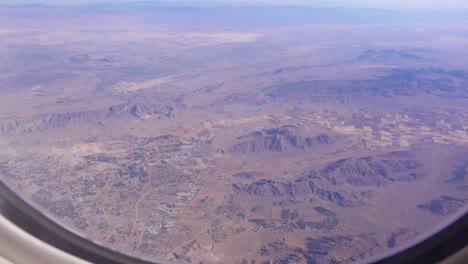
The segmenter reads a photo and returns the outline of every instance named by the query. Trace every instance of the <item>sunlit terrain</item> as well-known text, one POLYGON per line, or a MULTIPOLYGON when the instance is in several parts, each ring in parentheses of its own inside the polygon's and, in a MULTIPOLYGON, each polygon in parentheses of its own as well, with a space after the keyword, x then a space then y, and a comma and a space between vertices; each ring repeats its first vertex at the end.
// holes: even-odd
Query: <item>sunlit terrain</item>
POLYGON ((468 193, 468 14, 461 11, 428 12, 420 11, 404 12, 362 9, 271 7, 208 7, 204 8, 122 4, 74 7, 22 6, 0 6, 0 175, 33 203, 64 224, 94 239, 133 254, 182 263, 344 263, 357 261, 405 244, 426 233, 449 216, 466 208, 468 193))

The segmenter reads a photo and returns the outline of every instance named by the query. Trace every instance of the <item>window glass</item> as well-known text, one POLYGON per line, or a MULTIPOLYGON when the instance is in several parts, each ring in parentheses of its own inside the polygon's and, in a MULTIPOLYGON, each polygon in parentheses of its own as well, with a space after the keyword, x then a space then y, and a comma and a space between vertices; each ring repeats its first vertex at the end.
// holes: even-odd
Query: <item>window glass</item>
POLYGON ((399 1, 370 5, 368 1, 332 1, 322 5, 303 2, 169 2, 152 1, 143 3, 77 1, 73 6, 67 1, 47 1, 42 3, 0 1, 0 177, 14 187, 21 196, 67 227, 130 254, 178 263, 337 263, 354 262, 404 245, 425 234, 452 214, 467 209, 468 127, 468 13, 463 5, 449 2, 444 10, 418 0, 410 4, 399 1))

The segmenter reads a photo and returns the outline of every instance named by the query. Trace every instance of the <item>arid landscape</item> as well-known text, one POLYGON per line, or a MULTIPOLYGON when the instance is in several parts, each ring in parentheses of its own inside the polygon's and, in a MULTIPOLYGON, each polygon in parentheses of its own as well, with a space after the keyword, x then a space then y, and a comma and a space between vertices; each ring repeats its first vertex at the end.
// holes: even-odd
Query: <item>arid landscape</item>
POLYGON ((449 216, 468 207, 468 20, 463 12, 419 14, 375 10, 245 7, 188 7, 124 5, 75 7, 26 6, 0 6, 0 176, 53 218, 93 239, 135 255, 178 263, 344 263, 355 262, 405 244, 425 234, 449 216))

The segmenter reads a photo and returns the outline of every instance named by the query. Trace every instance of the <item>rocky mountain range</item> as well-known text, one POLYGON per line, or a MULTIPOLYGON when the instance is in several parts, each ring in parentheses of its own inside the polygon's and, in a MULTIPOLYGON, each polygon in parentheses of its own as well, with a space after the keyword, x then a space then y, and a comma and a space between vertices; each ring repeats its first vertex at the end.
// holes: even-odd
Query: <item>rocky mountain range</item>
POLYGON ((261 131, 257 131, 244 136, 238 137, 235 143, 230 147, 229 152, 234 153, 241 153, 245 154, 249 153, 258 154, 265 152, 285 152, 297 150, 302 151, 306 151, 320 145, 332 145, 336 143, 336 138, 327 134, 321 134, 314 136, 310 136, 304 137, 297 134, 294 127, 283 126, 285 127, 269 129, 265 129, 261 131))
POLYGON ((468 74, 464 71, 447 71, 435 68, 413 70, 395 69, 385 76, 381 76, 375 79, 347 80, 336 80, 332 81, 324 80, 303 81, 297 82, 290 82, 265 88, 262 93, 275 100, 286 100, 291 99, 298 100, 302 100, 306 99, 311 100, 335 99, 348 100, 367 96, 378 97, 385 97, 414 96, 420 94, 431 94, 446 98, 468 98, 468 91, 466 85, 468 74), (466 84, 460 86, 460 82, 466 84))
POLYGON ((429 211, 433 214, 445 216, 448 215, 455 213, 457 210, 465 205, 467 201, 463 199, 455 198, 457 197, 448 196, 444 195, 437 199, 435 199, 426 204, 422 204, 417 206, 418 208, 429 211))
POLYGON ((412 181, 420 179, 425 176, 424 172, 421 172, 422 165, 417 161, 409 159, 386 159, 378 157, 366 156, 368 157, 355 157, 339 160, 328 165, 320 172, 331 184, 339 186, 345 184, 356 186, 381 186, 389 184, 396 181, 412 181))
POLYGON ((105 109, 92 110, 86 111, 72 112, 54 113, 40 114, 30 117, 15 119, 0 119, 0 134, 8 135, 9 134, 18 134, 36 132, 42 132, 50 129, 59 128, 67 128, 76 127, 82 125, 97 125, 104 121, 115 120, 124 118, 141 119, 151 116, 155 116, 159 119, 166 118, 174 118, 175 107, 170 104, 150 102, 131 102, 122 104, 115 105, 105 109))
POLYGON ((340 206, 348 207, 368 205, 376 190, 370 187, 380 187, 397 182, 404 182, 422 180, 426 176, 423 166, 408 152, 390 152, 388 153, 379 155, 362 157, 356 157, 338 160, 330 163, 321 170, 317 171, 313 170, 304 172, 302 176, 293 181, 288 181, 274 180, 265 178, 253 181, 252 183, 246 184, 235 183, 231 186, 235 192, 247 195, 266 197, 281 197, 283 196, 291 198, 303 197, 309 195, 314 195, 320 199, 330 201, 340 206), (357 189, 353 187, 369 187, 367 190, 357 189))

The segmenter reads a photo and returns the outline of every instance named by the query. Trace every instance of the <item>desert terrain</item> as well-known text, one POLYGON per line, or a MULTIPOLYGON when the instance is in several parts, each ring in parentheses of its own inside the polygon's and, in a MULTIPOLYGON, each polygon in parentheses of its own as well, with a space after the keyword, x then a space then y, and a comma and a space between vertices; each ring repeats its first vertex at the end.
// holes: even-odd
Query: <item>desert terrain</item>
POLYGON ((242 8, 191 8, 127 5, 117 6, 64 7, 34 6, 0 6, 0 177, 12 185, 18 192, 58 221, 90 238, 134 255, 178 263, 344 263, 360 261, 389 249, 402 246, 425 234, 452 214, 467 209, 468 193, 468 24, 464 13, 422 15, 375 10, 242 8))

